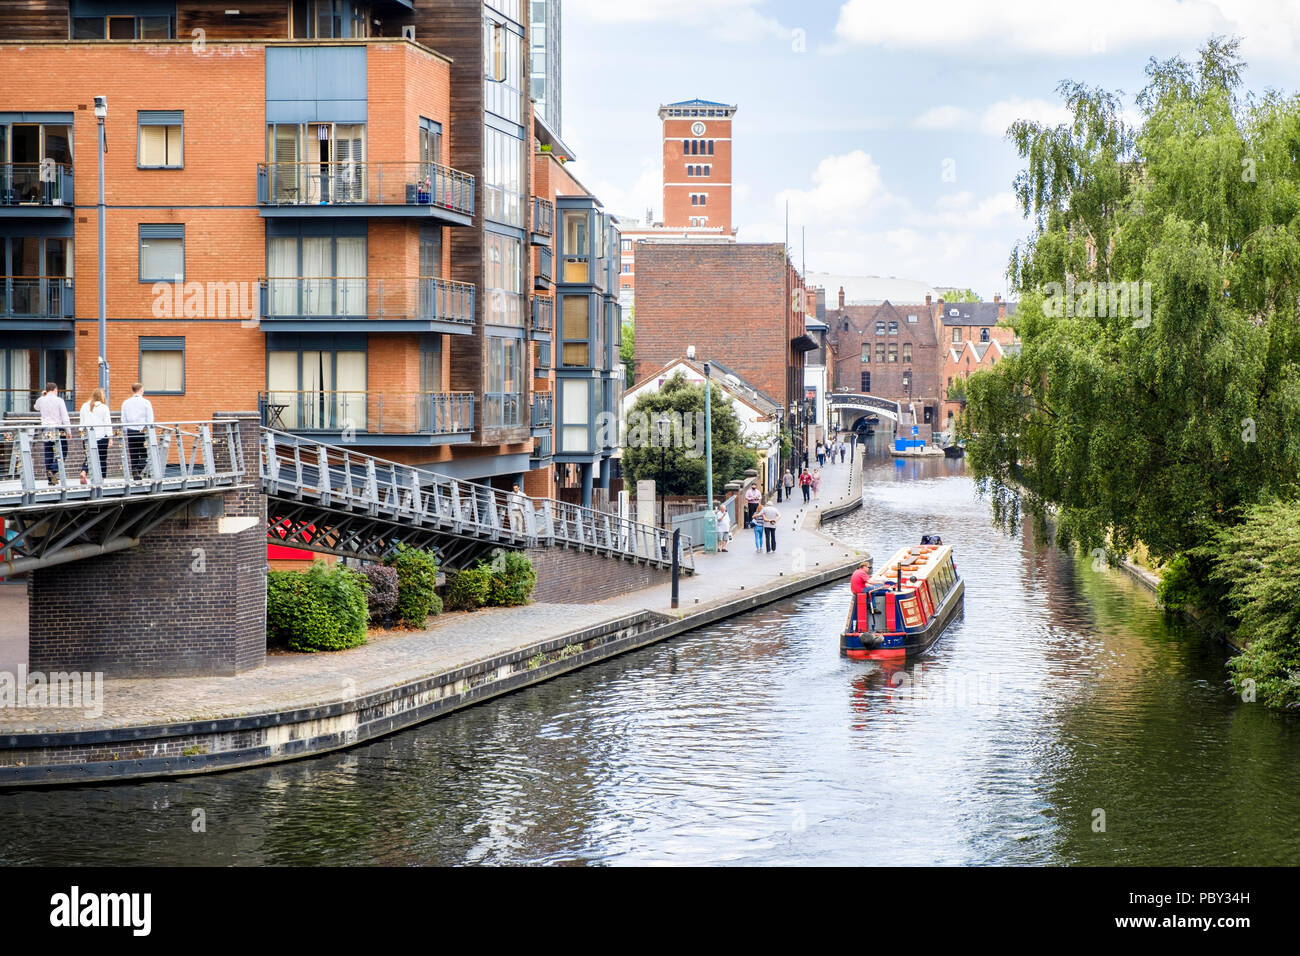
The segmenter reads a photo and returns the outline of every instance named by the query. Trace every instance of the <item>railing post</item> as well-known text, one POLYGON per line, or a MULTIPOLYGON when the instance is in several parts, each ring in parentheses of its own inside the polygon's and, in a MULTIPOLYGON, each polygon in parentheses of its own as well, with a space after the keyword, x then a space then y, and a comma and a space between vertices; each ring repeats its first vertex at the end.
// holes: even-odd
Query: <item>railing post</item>
POLYGON ((318 487, 318 494, 323 505, 330 505, 332 497, 332 481, 327 451, 325 445, 317 445, 318 473, 317 479, 318 487))
POLYGON ((17 433, 20 451, 20 464, 22 488, 26 496, 34 494, 36 489, 35 478, 35 469, 32 456, 33 452, 32 431, 20 426, 17 433))
POLYGON ((161 480, 162 472, 159 462, 159 446, 156 424, 147 424, 145 431, 147 442, 146 446, 148 471, 155 485, 161 480))
POLYGON ((369 513, 373 516, 378 514, 379 502, 376 467, 374 458, 367 456, 366 461, 366 489, 365 493, 369 513))
POLYGON ((267 429, 263 434, 264 440, 261 444, 260 449, 261 453, 259 461, 261 476, 268 495, 277 495, 279 491, 279 469, 275 444, 274 433, 267 429))

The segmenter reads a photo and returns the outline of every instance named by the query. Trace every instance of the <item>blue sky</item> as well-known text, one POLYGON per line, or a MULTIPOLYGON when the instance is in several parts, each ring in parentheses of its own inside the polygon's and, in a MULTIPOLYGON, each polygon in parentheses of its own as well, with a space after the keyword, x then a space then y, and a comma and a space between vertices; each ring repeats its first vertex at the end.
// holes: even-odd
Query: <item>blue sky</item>
POLYGON ((1064 77, 1126 92, 1129 103, 1142 85, 1147 58, 1180 54, 1191 60, 1205 37, 1215 33, 1242 36, 1248 88, 1294 90, 1300 33, 1299 0, 980 0, 563 0, 564 136, 579 158, 572 171, 615 212, 641 217, 649 205, 661 214, 659 104, 696 97, 735 103, 735 220, 742 240, 781 240, 787 198, 796 262, 801 226, 806 227, 809 270, 892 276, 973 288, 986 299, 1006 291, 1004 273, 1011 245, 1029 233, 1010 195, 1019 160, 1003 132, 1017 116, 1056 121, 1061 111, 1055 88, 1064 77))

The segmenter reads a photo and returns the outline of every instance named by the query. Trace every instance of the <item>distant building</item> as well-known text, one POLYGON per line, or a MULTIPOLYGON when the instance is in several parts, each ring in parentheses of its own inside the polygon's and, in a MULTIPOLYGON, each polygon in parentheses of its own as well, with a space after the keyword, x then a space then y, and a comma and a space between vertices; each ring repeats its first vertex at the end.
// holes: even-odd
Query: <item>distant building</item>
POLYGON ((1000 323, 1015 312, 1016 304, 1002 301, 998 295, 991 303, 946 303, 940 298, 935 309, 936 321, 945 350, 940 371, 944 398, 939 426, 945 428, 961 412, 962 402, 949 399, 955 380, 966 378, 975 371, 993 367, 1003 356, 1020 349, 1014 330, 1000 323))
POLYGON ((663 216, 658 222, 648 210, 644 221, 621 217, 623 239, 620 290, 625 309, 634 305, 636 269, 635 258, 637 244, 642 241, 703 242, 735 242, 736 230, 732 220, 732 122, 737 106, 698 99, 661 105, 662 144, 663 216))
POLYGON ((654 371, 681 357, 692 344, 698 361, 720 362, 782 406, 782 420, 793 424, 792 434, 798 450, 805 443, 804 428, 812 413, 805 403, 804 355, 818 346, 807 333, 806 314, 809 296, 782 243, 690 243, 655 241, 639 243, 637 254, 639 271, 636 322, 636 380, 644 379, 654 371))
POLYGON ((917 424, 932 425, 938 422, 943 396, 939 387, 940 347, 930 302, 912 304, 848 305, 841 289, 837 307, 826 311, 827 336, 834 354, 833 388, 837 391, 870 394, 897 402, 905 408, 915 404, 917 424))

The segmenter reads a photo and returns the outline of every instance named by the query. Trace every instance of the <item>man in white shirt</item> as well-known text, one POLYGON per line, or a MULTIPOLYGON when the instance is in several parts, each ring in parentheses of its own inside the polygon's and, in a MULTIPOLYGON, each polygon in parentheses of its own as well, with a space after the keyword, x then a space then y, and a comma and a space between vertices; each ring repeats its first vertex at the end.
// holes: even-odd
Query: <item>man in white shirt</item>
POLYGON ((142 382, 132 385, 132 396, 123 402, 121 409, 121 419, 127 440, 132 480, 143 478, 147 470, 146 431, 144 426, 154 423, 154 412, 151 402, 144 397, 142 382))
POLYGON ((59 394, 59 389, 56 383, 48 382, 42 395, 34 404, 34 410, 40 414, 43 436, 46 440, 45 447, 45 462, 48 483, 52 485, 58 483, 60 469, 56 460, 55 441, 60 443, 62 455, 60 461, 66 462, 68 446, 68 430, 71 426, 66 406, 59 394))

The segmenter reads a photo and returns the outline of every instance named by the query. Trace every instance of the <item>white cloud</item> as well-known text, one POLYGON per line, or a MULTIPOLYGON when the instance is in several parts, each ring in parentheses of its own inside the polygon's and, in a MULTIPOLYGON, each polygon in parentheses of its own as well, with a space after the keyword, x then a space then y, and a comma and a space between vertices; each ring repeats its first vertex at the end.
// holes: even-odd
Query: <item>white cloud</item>
POLYGON ((779 192, 774 200, 774 205, 782 208, 788 199, 792 210, 798 210, 807 220, 822 223, 851 223, 869 212, 873 205, 880 206, 891 204, 892 200, 885 191, 878 166, 866 152, 855 150, 847 154, 829 156, 821 160, 812 176, 813 188, 804 190, 794 189, 779 192))
POLYGON ((708 28, 713 37, 735 43, 751 43, 771 36, 791 40, 792 33, 776 19, 763 13, 764 0, 566 0, 564 7, 565 15, 609 23, 626 23, 630 24, 664 22, 688 28, 708 28))
POLYGON ((1300 6, 1289 0, 1091 0, 1087 3, 1002 0, 993 5, 962 0, 911 0, 906 4, 882 3, 877 0, 848 0, 842 5, 835 31, 840 42, 910 50, 978 53, 982 49, 1002 57, 1019 53, 1045 57, 1103 55, 1117 50, 1171 42, 1198 44, 1214 33, 1242 36, 1244 55, 1274 59, 1294 56, 1300 48, 1300 6))
POLYGON ((654 210, 656 218, 662 217, 662 171, 658 159, 652 160, 647 158, 642 160, 640 172, 631 187, 625 189, 609 181, 601 179, 590 182, 583 181, 601 202, 606 210, 616 215, 641 220, 649 209, 654 210))
POLYGON ((953 105, 943 105, 930 108, 912 121, 910 125, 913 129, 929 131, 951 130, 963 127, 969 124, 973 118, 969 111, 953 105))
POLYGON ((875 161, 862 150, 824 157, 811 173, 809 188, 788 190, 773 197, 766 221, 741 225, 740 240, 779 242, 785 237, 785 200, 790 200, 790 241, 797 261, 802 257, 801 226, 807 229, 807 264, 811 270, 864 275, 894 276, 930 282, 959 281, 987 297, 1007 291, 1004 273, 1008 251, 1025 227, 1012 194, 1005 192, 980 197, 968 191, 944 193, 927 208, 919 208, 890 189, 875 161))
POLYGON ((1024 99, 1015 96, 991 104, 984 112, 980 121, 980 128, 983 133, 1001 137, 1012 123, 1019 119, 1034 120, 1049 126, 1072 122, 1072 116, 1066 107, 1060 102, 1053 103, 1040 98, 1024 99))

